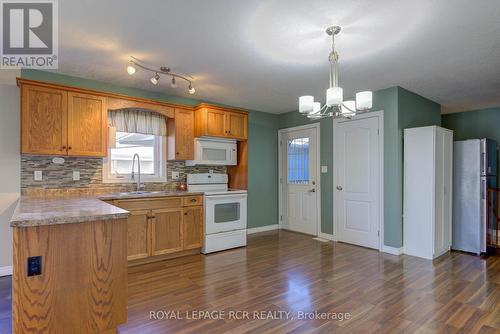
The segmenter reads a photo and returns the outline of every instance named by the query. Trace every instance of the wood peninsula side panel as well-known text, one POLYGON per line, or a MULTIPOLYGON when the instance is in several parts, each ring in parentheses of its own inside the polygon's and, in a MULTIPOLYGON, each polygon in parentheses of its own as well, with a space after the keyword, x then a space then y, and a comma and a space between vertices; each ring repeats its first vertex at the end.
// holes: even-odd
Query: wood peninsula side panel
POLYGON ((127 230, 126 219, 111 220, 43 226, 13 228, 14 253, 13 260, 13 332, 18 333, 99 333, 116 330, 117 325, 127 322, 127 230), (27 258, 31 256, 42 256, 42 275, 27 277, 27 258))

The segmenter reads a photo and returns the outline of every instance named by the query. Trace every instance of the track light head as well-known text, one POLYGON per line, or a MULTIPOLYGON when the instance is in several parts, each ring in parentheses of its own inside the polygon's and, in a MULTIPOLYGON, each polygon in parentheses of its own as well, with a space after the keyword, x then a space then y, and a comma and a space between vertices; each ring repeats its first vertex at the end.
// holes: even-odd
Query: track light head
POLYGON ((170 86, 173 88, 176 88, 177 86, 176 80, 175 77, 172 77, 171 84, 170 86))
POLYGON ((154 85, 158 85, 160 77, 158 73, 154 73, 156 74, 154 76, 150 78, 151 83, 154 85))
POLYGON ((196 91, 194 87, 192 87, 191 83, 188 88, 189 95, 190 94, 192 95, 195 94, 196 91))
POLYGON ((127 67, 127 72, 130 76, 131 75, 135 74, 136 70, 136 68, 131 64, 130 63, 127 67))

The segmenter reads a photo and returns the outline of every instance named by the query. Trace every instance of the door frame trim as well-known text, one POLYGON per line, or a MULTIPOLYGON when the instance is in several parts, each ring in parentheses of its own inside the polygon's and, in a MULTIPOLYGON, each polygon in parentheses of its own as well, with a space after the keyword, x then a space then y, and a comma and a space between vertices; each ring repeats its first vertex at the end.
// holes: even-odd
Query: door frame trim
POLYGON ((374 117, 378 118, 379 124, 379 211, 379 251, 383 251, 384 245, 384 170, 384 111, 381 110, 360 114, 355 116, 351 119, 333 119, 333 163, 332 174, 333 172, 333 182, 332 186, 333 194, 333 230, 334 240, 338 242, 337 233, 337 227, 335 207, 335 203, 337 202, 336 179, 336 172, 335 168, 336 164, 335 157, 335 136, 336 128, 340 122, 341 123, 370 118, 374 117))
POLYGON ((279 204, 278 212, 279 216, 278 219, 279 229, 282 229, 284 224, 283 215, 283 189, 282 185, 283 175, 282 149, 281 140, 283 134, 294 131, 311 129, 315 129, 317 134, 317 145, 316 152, 317 156, 316 171, 317 179, 316 179, 317 207, 317 229, 316 236, 320 236, 322 232, 321 229, 321 166, 320 146, 321 148, 320 133, 321 128, 319 122, 309 124, 281 129, 278 130, 277 138, 278 142, 278 206, 279 204))

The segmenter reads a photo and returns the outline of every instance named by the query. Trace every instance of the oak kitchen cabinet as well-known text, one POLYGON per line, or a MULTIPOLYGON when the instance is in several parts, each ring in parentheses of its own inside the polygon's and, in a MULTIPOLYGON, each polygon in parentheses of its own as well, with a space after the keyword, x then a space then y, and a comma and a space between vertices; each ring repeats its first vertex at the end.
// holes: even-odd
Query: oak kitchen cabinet
POLYGON ((141 199, 128 199, 108 201, 114 205, 127 210, 131 213, 127 221, 128 239, 128 250, 127 259, 130 261, 177 253, 188 250, 193 250, 202 247, 203 233, 203 196, 186 196, 184 197, 168 197, 141 199))
POLYGON ((72 92, 62 89, 26 84, 22 84, 21 89, 21 153, 27 154, 104 157, 107 153, 107 121, 106 98, 102 96, 72 92))
POLYGON ((194 125, 194 111, 191 109, 175 108, 174 114, 174 118, 167 118, 167 152, 168 160, 194 160, 194 138, 195 134, 194 125))
POLYGON ((242 140, 248 139, 248 113, 241 111, 237 111, 220 107, 202 104, 195 108, 195 131, 197 137, 204 136, 229 138, 233 139, 242 140))

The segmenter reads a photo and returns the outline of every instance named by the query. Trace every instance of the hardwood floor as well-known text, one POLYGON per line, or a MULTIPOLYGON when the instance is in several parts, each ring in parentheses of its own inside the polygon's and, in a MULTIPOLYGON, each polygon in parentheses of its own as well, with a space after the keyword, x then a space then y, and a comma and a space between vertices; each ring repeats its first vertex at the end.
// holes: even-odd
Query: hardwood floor
MULTIPOLYGON (((128 323, 119 327, 119 333, 308 333, 471 333, 500 333, 500 257, 481 258, 471 255, 454 252, 443 256, 433 262, 409 256, 394 256, 363 248, 340 243, 321 242, 304 235, 283 231, 272 231, 249 236, 249 247, 204 256, 198 255, 129 268, 129 294, 128 323), (351 317, 342 321, 324 319, 298 320, 299 312, 318 312, 326 318, 345 313, 351 317), (254 312, 273 311, 277 318, 257 319, 254 312), (248 311, 248 319, 230 319, 231 315, 245 317, 243 312, 235 314, 230 311, 248 311), (209 312, 212 317, 218 315, 224 319, 188 319, 196 316, 208 316, 209 312), (176 316, 184 319, 150 319, 150 311, 158 318, 176 316), (280 320, 279 311, 290 312, 290 319, 283 313, 280 320)), ((4 277, 0 282, 0 333, 8 332, 9 293, 10 282, 4 277)), ((262 318, 273 313, 257 313, 262 318)))

